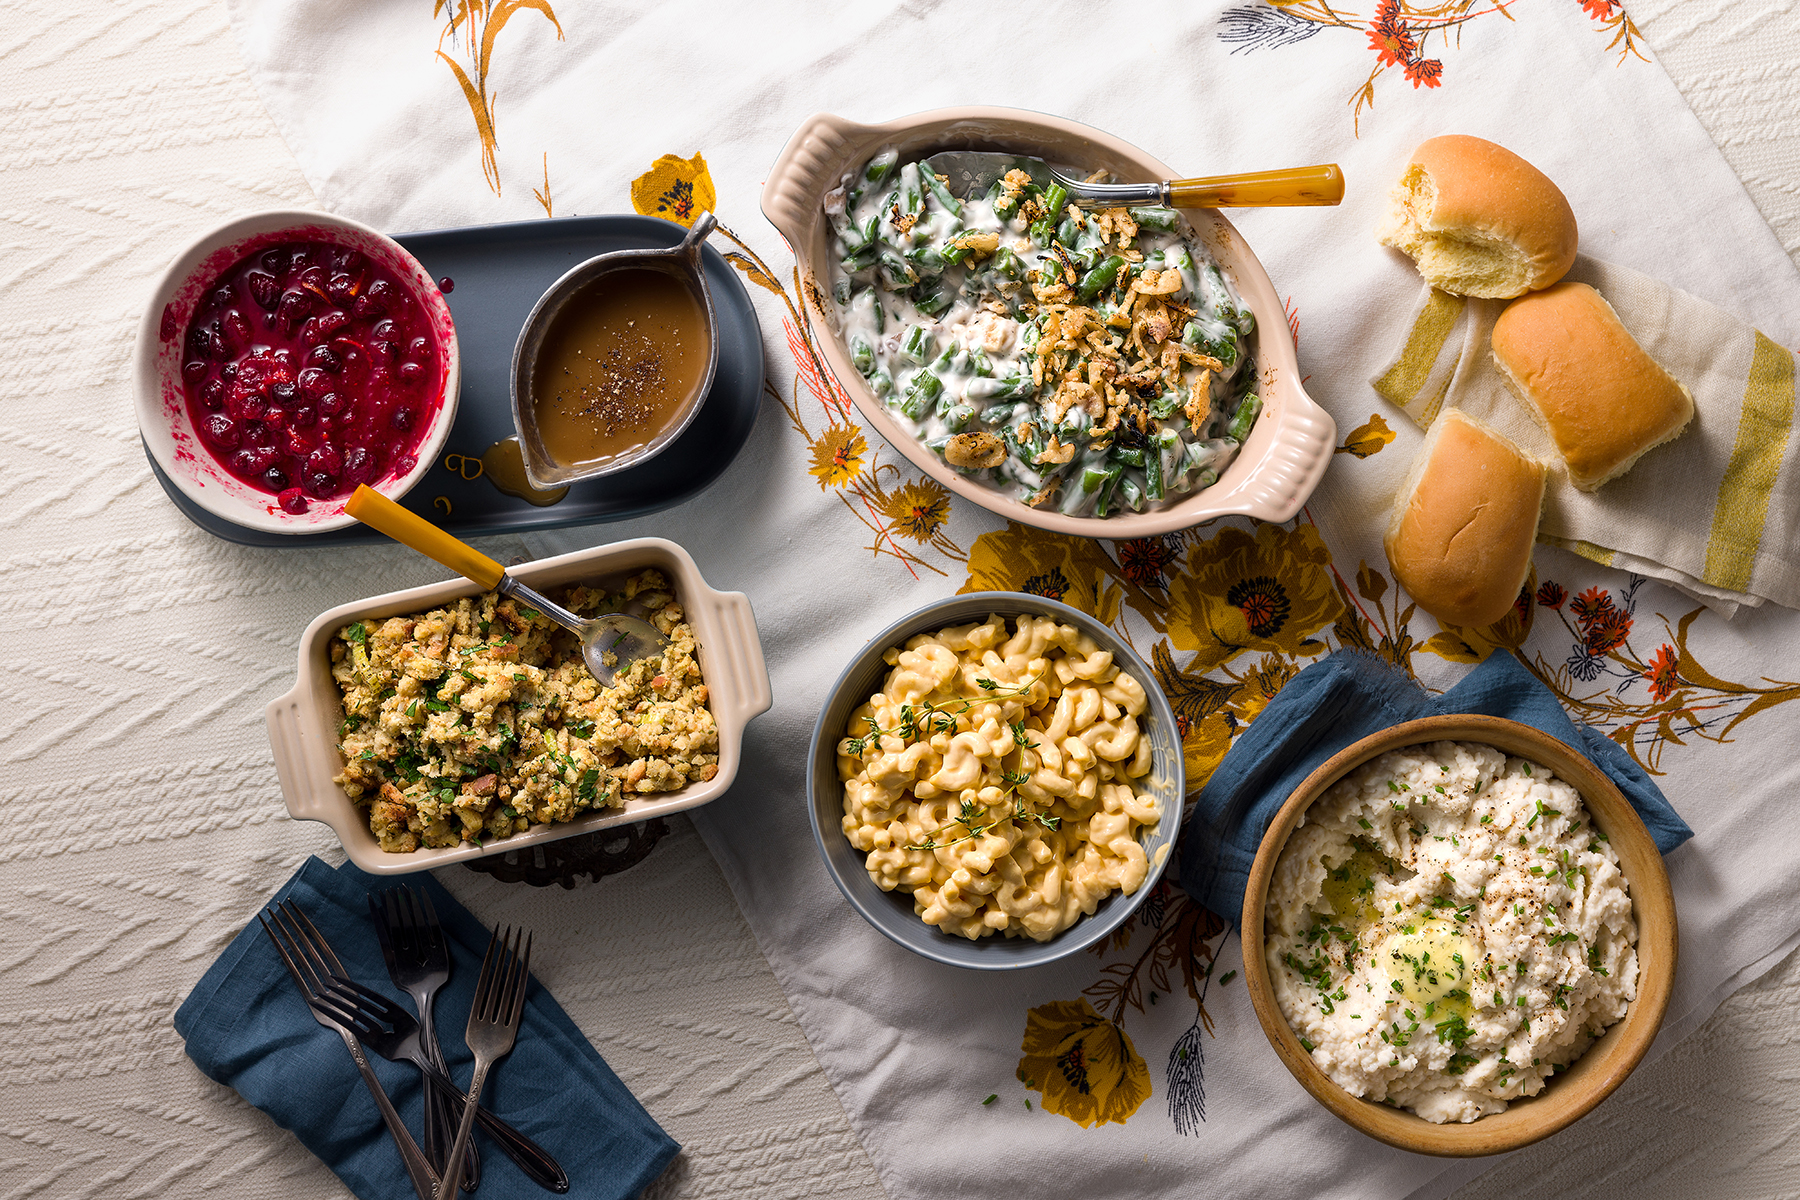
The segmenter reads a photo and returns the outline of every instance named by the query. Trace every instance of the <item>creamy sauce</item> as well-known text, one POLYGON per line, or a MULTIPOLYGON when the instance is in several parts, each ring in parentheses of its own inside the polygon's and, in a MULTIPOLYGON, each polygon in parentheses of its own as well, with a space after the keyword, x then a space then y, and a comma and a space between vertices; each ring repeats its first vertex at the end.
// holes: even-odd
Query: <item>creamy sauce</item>
POLYGON ((540 348, 532 382, 533 412, 544 452, 559 466, 576 467, 612 459, 646 445, 678 421, 701 384, 708 358, 704 309, 685 282, 672 273, 653 269, 631 268, 609 272, 577 292, 552 320, 540 348))
POLYGON ((1066 515, 1098 515, 1156 507, 1214 483, 1233 460, 1260 403, 1234 422, 1255 373, 1244 370, 1253 323, 1215 262, 1182 235, 1179 215, 1168 209, 1136 209, 1169 231, 1141 224, 1116 287, 1099 286, 1079 301, 1103 315, 1128 315, 1123 284, 1147 271, 1178 270, 1182 287, 1168 299, 1190 311, 1173 335, 1187 347, 1227 364, 1210 375, 1210 408, 1189 418, 1181 393, 1169 391, 1148 401, 1152 431, 1138 446, 1098 430, 1088 412, 1052 403, 1056 382, 1033 378, 1034 349, 1043 326, 1031 285, 1064 261, 1080 269, 1078 294, 1115 254, 1093 213, 1078 217, 1066 204, 1053 218, 1060 231, 1053 239, 1029 219, 1032 191, 1021 205, 998 192, 954 198, 918 160, 897 166, 892 152, 876 157, 825 200, 837 236, 836 298, 844 339, 855 364, 902 424, 941 457, 960 434, 990 433, 1004 441, 1008 454, 997 466, 958 469, 1027 502, 1054 503, 1066 515), (1050 436, 1078 450, 1066 462, 1040 461, 1050 436), (966 252, 972 234, 997 237, 998 249, 966 252))

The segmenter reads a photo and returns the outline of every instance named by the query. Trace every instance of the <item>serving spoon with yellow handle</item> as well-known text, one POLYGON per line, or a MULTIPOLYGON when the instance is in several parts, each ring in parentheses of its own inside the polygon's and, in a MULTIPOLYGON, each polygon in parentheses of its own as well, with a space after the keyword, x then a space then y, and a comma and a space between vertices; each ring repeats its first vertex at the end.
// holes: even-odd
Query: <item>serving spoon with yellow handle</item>
POLYGON ((345 505, 345 513, 468 578, 485 589, 494 590, 536 610, 578 636, 586 666, 602 687, 611 683, 616 673, 639 660, 661 654, 670 641, 648 621, 623 613, 606 613, 590 619, 575 615, 510 575, 502 565, 368 486, 361 484, 345 505))
POLYGON ((1073 177, 1039 159, 1019 155, 980 151, 945 151, 930 157, 933 171, 948 178, 951 193, 964 197, 980 195, 1011 170, 1023 170, 1041 183, 1055 182, 1078 204, 1101 207, 1156 205, 1171 207, 1258 207, 1339 205, 1344 195, 1344 179, 1338 164, 1328 164, 1151 183, 1091 183, 1073 177))

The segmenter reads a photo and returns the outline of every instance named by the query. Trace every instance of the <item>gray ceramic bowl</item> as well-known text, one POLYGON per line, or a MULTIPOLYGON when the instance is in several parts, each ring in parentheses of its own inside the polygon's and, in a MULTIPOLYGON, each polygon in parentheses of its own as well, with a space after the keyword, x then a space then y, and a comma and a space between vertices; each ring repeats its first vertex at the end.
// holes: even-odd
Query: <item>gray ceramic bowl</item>
POLYGON ((829 874, 852 906, 880 932, 906 948, 938 962, 980 970, 1006 970, 1039 966, 1085 950, 1125 922, 1155 887, 1166 865, 1181 820, 1185 785, 1184 761, 1173 711, 1149 666, 1112 630, 1073 607, 1038 596, 1013 592, 983 592, 956 596, 921 607, 875 635, 840 674, 826 701, 810 742, 807 790, 812 830, 829 874), (910 893, 882 891, 866 873, 864 858, 842 834, 842 786, 837 775, 835 750, 853 710, 879 689, 888 668, 882 654, 917 634, 981 620, 992 614, 1045 616, 1077 627, 1114 655, 1114 662, 1144 685, 1149 705, 1141 726, 1152 747, 1153 766, 1139 787, 1155 796, 1163 816, 1155 830, 1140 837, 1151 866, 1143 884, 1132 897, 1114 892, 1097 910, 1047 942, 993 935, 974 942, 925 924, 915 913, 910 893))

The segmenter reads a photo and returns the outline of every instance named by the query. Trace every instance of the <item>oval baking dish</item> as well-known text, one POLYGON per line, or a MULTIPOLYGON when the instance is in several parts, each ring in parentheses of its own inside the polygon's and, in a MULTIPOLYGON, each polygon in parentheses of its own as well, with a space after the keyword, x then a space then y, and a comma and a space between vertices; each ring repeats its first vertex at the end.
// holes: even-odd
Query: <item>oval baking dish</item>
POLYGON ((743 593, 717 591, 708 586, 688 552, 675 543, 659 538, 642 538, 567 554, 508 569, 518 579, 539 589, 614 579, 639 569, 657 568, 666 574, 694 632, 701 671, 719 736, 719 769, 714 778, 673 791, 637 796, 620 808, 586 812, 571 821, 537 825, 522 833, 479 844, 391 853, 382 850, 364 812, 333 779, 345 767, 335 734, 343 717, 341 695, 331 673, 330 639, 349 622, 418 613, 481 593, 479 585, 457 579, 339 605, 314 619, 301 637, 295 688, 268 704, 265 721, 288 812, 297 819, 322 821, 333 828, 350 858, 361 869, 376 874, 402 874, 444 866, 690 809, 711 801, 729 788, 740 765, 744 726, 772 704, 771 688, 752 609, 743 593))
POLYGON ((800 269, 807 312, 826 363, 867 422, 921 470, 952 491, 1004 517, 1055 532, 1116 539, 1161 535, 1228 514, 1284 522, 1299 510, 1328 467, 1336 437, 1335 422, 1304 392, 1283 306, 1259 261, 1228 221, 1215 210, 1183 209, 1198 242, 1215 256, 1258 321, 1255 367, 1265 408, 1236 460, 1215 485, 1163 508, 1103 518, 1066 516, 1026 505, 949 467, 897 420, 854 367, 842 335, 838 314, 820 285, 832 268, 830 224, 823 209, 824 196, 881 149, 895 147, 902 158, 945 148, 1017 152, 1076 167, 1107 170, 1122 181, 1171 179, 1178 173, 1137 148, 1096 129, 1044 114, 1007 108, 959 107, 919 113, 874 126, 820 113, 803 122, 772 166, 762 195, 762 209, 793 249, 800 269))

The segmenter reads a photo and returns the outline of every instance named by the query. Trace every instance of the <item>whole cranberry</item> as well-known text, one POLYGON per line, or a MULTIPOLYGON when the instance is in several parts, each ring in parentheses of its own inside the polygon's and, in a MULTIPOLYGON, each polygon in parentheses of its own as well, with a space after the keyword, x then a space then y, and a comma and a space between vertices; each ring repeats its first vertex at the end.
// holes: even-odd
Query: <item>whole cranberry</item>
POLYGON ((261 418, 264 427, 278 435, 286 431, 289 423, 289 415, 285 409, 277 406, 271 406, 265 410, 261 418))
POLYGON ((205 417, 201 423, 201 431, 208 441, 222 449, 230 449, 238 445, 239 435, 237 423, 224 413, 214 412, 205 417))
MULTIPOLYGON (((254 302, 266 310, 274 310, 280 299, 281 291, 278 283, 274 275, 261 271, 251 271, 247 277, 247 288, 254 302)), ((265 262, 269 256, 264 255, 265 262)))
POLYGON ((297 378, 297 383, 302 396, 316 400, 330 392, 332 387, 331 376, 325 371, 317 367, 308 367, 301 370, 297 378))
POLYGON ((247 447, 237 451, 231 456, 230 464, 234 472, 245 478, 254 478, 262 475, 274 461, 275 453, 272 448, 262 447, 247 447))
POLYGON ((288 251, 278 248, 264 252, 260 257, 259 261, 264 271, 276 276, 281 274, 288 268, 288 251))
POLYGON ((308 503, 300 487, 290 487, 281 491, 278 496, 278 504, 285 511, 294 515, 304 514, 308 509, 308 503))
POLYGON ((417 466, 417 456, 409 453, 400 456, 395 463, 395 473, 403 477, 408 474, 417 466))
POLYGON ((221 286, 213 291, 208 298, 208 307, 215 309, 224 308, 230 306, 236 298, 232 289, 228 286, 221 286))
POLYGON ((424 381, 425 371, 422 365, 417 362, 409 361, 401 364, 397 372, 402 382, 411 385, 416 385, 424 381))
POLYGON ((226 363, 220 367, 220 378, 228 383, 233 381, 237 378, 238 372, 238 367, 236 363, 226 363))
POLYGON ((390 414, 389 421, 390 425, 397 430, 404 431, 411 427, 415 418, 415 410, 409 407, 403 407, 395 410, 390 414))
POLYGON ((345 484, 351 486, 369 482, 375 476, 380 464, 379 453, 367 447, 361 446, 353 446, 343 451, 341 476, 345 484))
POLYGON ((276 319, 287 332, 292 333, 307 316, 310 306, 307 293, 294 289, 290 289, 282 294, 275 311, 276 319))
POLYGON ((300 285, 310 290, 323 291, 328 277, 323 267, 318 265, 310 265, 297 273, 297 280, 300 285))
POLYGON ((341 472, 343 465, 342 454, 336 446, 326 443, 311 451, 306 460, 305 471, 311 473, 319 473, 335 475, 341 472))
POLYGON ((271 402, 284 406, 291 406, 297 397, 297 390, 294 383, 284 378, 279 378, 268 385, 266 392, 271 402))
POLYGON ((381 305, 384 312, 392 305, 397 296, 395 288, 387 281, 378 279, 369 286, 366 293, 371 300, 381 305))
POLYGON ((343 369, 343 358, 328 346, 317 346, 308 353, 308 361, 310 365, 321 368, 334 374, 341 373, 343 369))
POLYGON ((285 438, 282 447, 285 453, 297 459, 302 459, 306 457, 312 448, 307 438, 298 430, 290 426, 285 432, 285 438))
POLYGON ((277 432, 259 419, 245 422, 242 428, 240 440, 247 447, 259 450, 266 450, 273 454, 277 443, 277 432))
POLYGON ((302 324, 297 334, 298 341, 303 345, 309 347, 321 344, 325 338, 319 327, 319 318, 309 318, 302 324))
POLYGON ((374 337, 389 340, 393 340, 399 338, 400 332, 394 321, 390 318, 384 318, 373 326, 371 332, 374 337))
POLYGON ((262 473, 262 480, 270 490, 278 493, 288 488, 291 482, 287 471, 278 464, 269 466, 262 473))
POLYGON ((294 247, 289 254, 288 261, 288 270, 296 275, 308 269, 314 262, 314 251, 308 247, 303 245, 294 247))
POLYGON ((276 366, 290 378, 296 367, 294 352, 284 347, 273 350, 268 356, 276 366))
POLYGON ((227 311, 220 324, 221 334, 227 347, 233 350, 244 347, 250 343, 253 334, 249 324, 240 311, 234 308, 227 311))
POLYGON ((371 350, 376 359, 392 359, 398 356, 400 351, 396 342, 384 339, 378 339, 372 343, 371 350))
POLYGON ((350 247, 340 247, 337 251, 335 257, 336 264, 340 270, 354 274, 363 266, 366 260, 360 252, 350 247))
POLYGON ((207 376, 209 368, 205 361, 197 360, 189 360, 182 368, 183 377, 188 383, 197 384, 207 376))
POLYGON ((240 381, 226 386, 224 409, 235 420, 252 421, 260 419, 267 407, 266 399, 259 390, 240 381))
POLYGON ((326 295, 335 303, 342 305, 350 304, 354 299, 356 292, 355 281, 350 274, 341 271, 330 276, 324 287, 326 295))
POLYGON ((209 411, 216 411, 224 406, 226 394, 226 385, 223 379, 214 378, 207 381, 203 386, 200 393, 200 397, 203 408, 209 411))
POLYGON ((348 397, 342 397, 336 393, 327 393, 317 399, 317 408, 320 415, 329 418, 347 418, 351 409, 351 405, 348 397))
POLYGON ((340 310, 331 310, 317 318, 319 331, 324 338, 329 338, 350 323, 350 318, 340 310))
POLYGON ((293 425, 300 428, 309 428, 317 424, 318 416, 314 406, 302 404, 293 411, 293 425))
POLYGON ((304 489, 314 496, 322 499, 329 498, 338 492, 339 486, 337 478, 329 474, 307 470, 302 476, 304 489))
POLYGON ((408 343, 408 357, 415 359, 423 359, 431 353, 431 341, 424 337, 416 337, 408 343))

